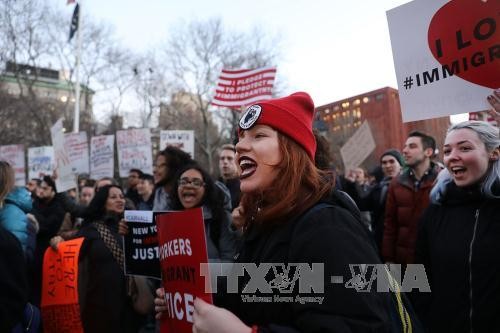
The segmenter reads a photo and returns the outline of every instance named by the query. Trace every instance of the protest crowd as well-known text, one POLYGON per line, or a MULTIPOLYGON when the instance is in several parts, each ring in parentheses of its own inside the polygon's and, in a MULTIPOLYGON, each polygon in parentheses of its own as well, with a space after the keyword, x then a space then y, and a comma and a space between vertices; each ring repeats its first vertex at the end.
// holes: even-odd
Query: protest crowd
MULTIPOLYGON (((155 212, 188 211, 201 206, 208 263, 252 263, 258 266, 270 263, 321 263, 323 277, 354 276, 351 264, 364 263, 373 265, 396 264, 403 276, 416 264, 424 267, 425 286, 417 285, 412 291, 393 286, 395 271, 387 270, 388 292, 370 288, 364 291, 332 283, 325 283, 318 299, 309 297, 296 285, 290 290, 257 288, 254 292, 243 297, 252 277, 247 274, 238 275, 236 290, 231 291, 220 276, 211 303, 198 296, 191 301, 192 332, 488 332, 491 327, 500 327, 496 309, 500 301, 500 265, 496 258, 500 228, 500 144, 498 128, 486 122, 468 121, 452 125, 444 135, 443 166, 435 158, 436 140, 422 132, 410 132, 400 151, 395 147, 380 155, 380 175, 371 179, 361 167, 341 173, 330 168, 327 144, 311 130, 315 106, 308 94, 300 92, 286 97, 262 101, 248 108, 241 117, 236 145, 225 144, 219 148, 219 179, 211 175, 187 153, 170 145, 156 155, 153 175, 131 168, 124 188, 113 178, 92 179, 80 176, 77 191, 57 192, 56 184, 57 174, 31 179, 25 187, 15 187, 13 168, 6 162, 0 162, 0 190, 1 284, 3 292, 0 307, 0 332, 42 332, 44 305, 42 301, 45 251, 56 251, 66 241, 83 237, 78 259, 78 310, 84 332, 160 332, 160 324, 170 310, 162 280, 132 276, 124 271, 124 238, 131 232, 123 212, 133 210, 155 212), (299 296, 299 302, 256 302, 269 294, 276 296, 299 296)), ((497 89, 488 99, 492 107, 491 113, 500 123, 500 93, 497 89)))
MULTIPOLYGON (((205 104, 224 108, 239 119, 212 147, 197 143, 207 156, 194 156, 195 130, 160 130, 160 146, 151 143, 150 128, 132 128, 90 138, 90 155, 86 131, 78 132, 79 108, 75 102, 74 133, 64 134, 63 117, 50 128, 51 146, 29 147, 28 158, 41 162, 26 173, 23 145, 0 146, 23 150, 16 159, 0 148, 0 333, 183 333, 416 332, 500 332, 500 91, 497 71, 491 70, 500 58, 496 17, 485 17, 478 21, 471 32, 454 29, 451 37, 437 34, 436 26, 447 20, 458 1, 448 1, 426 25, 425 52, 432 53, 439 64, 435 69, 407 73, 399 93, 391 88, 409 112, 397 124, 467 112, 489 114, 488 119, 455 122, 439 134, 405 128, 404 138, 383 143, 374 141, 366 118, 362 125, 360 107, 337 114, 349 119, 354 134, 341 143, 320 134, 321 111, 308 93, 301 91, 277 98, 272 92, 276 68, 222 69, 213 99, 205 104), (65 138, 70 138, 86 160, 87 173, 75 167, 65 138), (452 95, 462 104, 487 105, 489 110, 437 110, 448 107, 452 95), (453 59, 449 38, 468 54, 453 59), (433 89, 445 79, 456 79, 450 86, 433 89), (334 162, 333 150, 342 154, 343 164, 334 162), (440 104, 436 102, 445 89, 448 94, 440 104), (119 164, 115 171, 115 137, 119 164), (420 101, 411 99, 418 86, 420 101), (414 111, 425 104, 430 110, 414 111)), ((392 43, 406 46, 395 58, 396 72, 409 61, 428 63, 412 54, 421 47, 408 42, 404 31, 390 26, 392 43)), ((484 0, 471 6, 490 15, 499 0, 484 0)), ((69 39, 78 31, 80 9, 76 3, 69 39)), ((80 101, 80 82, 76 74, 75 97, 80 101)), ((398 18, 398 9, 388 12, 388 21, 398 18)), ((416 0, 410 6, 424 6, 422 0, 416 0)), ((205 138, 208 142, 209 127, 205 121, 205 138)), ((417 31, 410 21, 407 28, 417 31)))

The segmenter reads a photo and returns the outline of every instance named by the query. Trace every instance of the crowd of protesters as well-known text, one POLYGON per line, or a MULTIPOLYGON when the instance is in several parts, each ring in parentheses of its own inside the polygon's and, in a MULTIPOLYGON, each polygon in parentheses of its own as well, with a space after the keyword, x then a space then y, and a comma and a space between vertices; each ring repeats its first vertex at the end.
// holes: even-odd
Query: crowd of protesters
MULTIPOLYGON (((209 262, 266 263, 323 263, 325 280, 322 303, 273 302, 269 303, 245 302, 240 295, 249 281, 249 276, 239 276, 237 293, 217 292, 214 305, 195 299, 193 332, 419 332, 488 332, 500 326, 496 308, 500 302, 500 260, 497 255, 500 236, 500 149, 499 129, 485 122, 468 121, 452 125, 446 134, 444 147, 436 147, 435 138, 421 132, 411 132, 404 142, 396 143, 379 157, 379 164, 368 172, 360 166, 342 173, 333 171, 328 142, 312 130, 314 103, 307 93, 296 93, 286 97, 263 101, 248 108, 240 119, 237 143, 221 145, 219 152, 219 171, 216 178, 182 150, 170 146, 159 152, 154 161, 153 176, 132 168, 123 189, 114 178, 90 179, 82 176, 74 194, 57 192, 54 175, 30 180, 25 187, 15 187, 13 167, 0 161, 0 332, 19 332, 29 324, 30 332, 41 332, 40 304, 44 252, 50 247, 57 249, 62 241, 84 237, 79 262, 79 301, 84 332, 155 332, 166 308, 165 292, 157 282, 145 281, 152 299, 141 312, 132 305, 132 285, 140 283, 123 273, 123 235, 129 231, 122 215, 125 209, 157 211, 180 210, 202 207, 209 262), (403 275, 408 265, 423 264, 431 292, 383 293, 374 288, 363 291, 330 282, 330 276, 352 276, 351 264, 400 264, 403 275), (443 165, 435 154, 438 149, 444 151, 443 165)), ((497 89, 488 99, 493 117, 500 125, 500 93, 497 89)), ((294 288, 290 295, 300 295, 294 288)))

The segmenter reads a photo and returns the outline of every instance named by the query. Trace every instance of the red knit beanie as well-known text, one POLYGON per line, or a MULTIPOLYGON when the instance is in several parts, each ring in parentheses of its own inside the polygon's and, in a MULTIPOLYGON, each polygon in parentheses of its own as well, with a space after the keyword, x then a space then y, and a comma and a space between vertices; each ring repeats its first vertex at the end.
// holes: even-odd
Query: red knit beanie
POLYGON ((316 142, 312 130, 312 125, 314 113, 314 103, 310 96, 304 92, 298 92, 286 97, 262 101, 249 107, 242 116, 239 123, 240 130, 246 130, 256 125, 267 125, 277 130, 286 135, 302 146, 313 162, 316 149, 316 142))

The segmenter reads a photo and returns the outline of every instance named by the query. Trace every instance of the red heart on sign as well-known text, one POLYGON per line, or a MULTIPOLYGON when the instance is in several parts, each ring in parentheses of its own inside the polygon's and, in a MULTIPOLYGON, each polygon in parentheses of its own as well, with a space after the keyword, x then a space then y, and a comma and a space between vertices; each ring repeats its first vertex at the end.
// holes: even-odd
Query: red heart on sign
POLYGON ((441 78, 446 78, 445 70, 463 79, 476 84, 494 89, 500 87, 500 34, 499 30, 500 0, 452 0, 439 9, 432 18, 428 31, 428 45, 433 55, 443 67, 441 78))

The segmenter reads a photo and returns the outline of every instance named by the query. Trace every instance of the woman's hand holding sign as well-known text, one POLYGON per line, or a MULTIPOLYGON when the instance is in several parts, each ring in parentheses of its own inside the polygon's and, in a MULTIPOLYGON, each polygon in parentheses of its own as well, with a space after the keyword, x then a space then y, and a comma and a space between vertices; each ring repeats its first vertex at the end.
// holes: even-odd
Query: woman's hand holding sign
MULTIPOLYGON (((228 310, 212 305, 204 301, 200 298, 196 298, 194 302, 194 315, 193 332, 196 333, 214 332, 221 333, 251 333, 252 329, 244 324, 241 320, 228 310)), ((158 320, 162 319, 163 313, 167 311, 167 305, 165 299, 165 292, 163 288, 158 288, 156 291, 155 305, 156 319, 158 320)))
POLYGON ((227 310, 210 304, 204 301, 200 298, 196 298, 194 302, 194 314, 193 333, 208 333, 212 332, 223 333, 251 333, 252 329, 244 324, 242 321, 231 312, 227 310))
POLYGON ((165 292, 163 287, 161 288, 156 289, 156 296, 154 300, 155 306, 155 311, 156 313, 155 318, 159 321, 162 317, 163 312, 167 311, 167 307, 165 299, 165 292))

